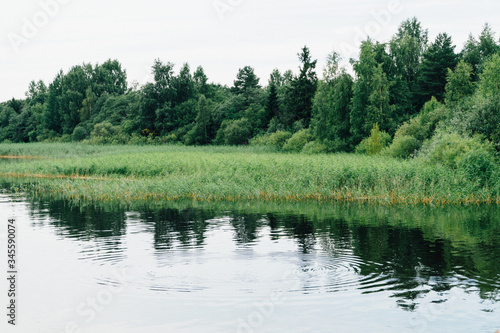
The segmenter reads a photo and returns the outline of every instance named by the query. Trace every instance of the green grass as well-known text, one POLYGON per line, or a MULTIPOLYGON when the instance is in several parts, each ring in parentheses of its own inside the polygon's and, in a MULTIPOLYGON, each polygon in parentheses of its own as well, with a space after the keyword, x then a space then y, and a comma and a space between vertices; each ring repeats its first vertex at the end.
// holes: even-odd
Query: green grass
POLYGON ((0 144, 0 155, 40 156, 45 158, 30 160, 23 160, 13 163, 0 163, 0 177, 17 178, 16 184, 25 183, 20 188, 33 194, 59 196, 68 199, 94 201, 120 201, 124 202, 158 200, 237 201, 252 200, 286 202, 309 201, 320 201, 374 202, 382 204, 408 203, 413 204, 439 204, 500 203, 498 186, 500 182, 479 187, 445 166, 428 166, 413 160, 408 161, 382 157, 372 157, 352 154, 308 155, 274 153, 265 148, 253 147, 195 147, 173 146, 98 146, 75 144, 38 144, 0 144))

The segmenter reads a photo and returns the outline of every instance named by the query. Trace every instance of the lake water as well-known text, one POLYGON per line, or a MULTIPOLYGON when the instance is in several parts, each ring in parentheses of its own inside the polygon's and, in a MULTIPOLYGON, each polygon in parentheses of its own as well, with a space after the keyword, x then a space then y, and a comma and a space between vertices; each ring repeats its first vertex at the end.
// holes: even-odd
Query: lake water
MULTIPOLYGON (((419 207, 378 207, 358 205, 301 205, 287 207, 209 208, 161 206, 128 209, 111 206, 75 205, 61 200, 41 201, 3 192, 0 196, 0 207, 2 268, 6 272, 7 219, 16 218, 19 249, 18 264, 18 325, 13 329, 7 325, 5 314, 0 326, 14 332, 344 332, 495 332, 500 326, 500 210, 496 207, 445 208, 419 207)), ((2 303, 6 304, 7 281, 2 280, 2 303)))

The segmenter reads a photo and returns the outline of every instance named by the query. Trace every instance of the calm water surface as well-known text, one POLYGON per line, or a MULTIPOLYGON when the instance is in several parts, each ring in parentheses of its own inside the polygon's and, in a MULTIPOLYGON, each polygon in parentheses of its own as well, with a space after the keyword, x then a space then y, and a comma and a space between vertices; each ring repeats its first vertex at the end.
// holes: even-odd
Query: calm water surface
MULTIPOLYGON (((289 210, 252 208, 252 213, 233 210, 165 207, 128 209, 87 205, 76 206, 64 201, 35 201, 3 192, 0 196, 2 253, 6 253, 6 219, 13 217, 17 220, 19 245, 18 326, 12 332, 440 332, 493 332, 500 327, 500 210, 495 207, 451 208, 396 208, 361 206, 330 206, 289 210)), ((0 325, 7 327, 5 318, 0 325)))

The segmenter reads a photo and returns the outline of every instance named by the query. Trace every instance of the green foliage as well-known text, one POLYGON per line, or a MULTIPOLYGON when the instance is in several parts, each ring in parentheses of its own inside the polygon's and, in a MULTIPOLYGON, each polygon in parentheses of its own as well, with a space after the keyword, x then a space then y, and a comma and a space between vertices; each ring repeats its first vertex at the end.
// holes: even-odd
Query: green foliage
POLYGON ((489 97, 498 96, 500 93, 500 54, 494 54, 491 59, 486 62, 483 72, 480 76, 479 90, 484 97, 489 97))
POLYGON ((307 154, 317 154, 328 153, 329 151, 328 147, 317 140, 313 141, 311 141, 305 144, 302 150, 302 153, 307 154))
POLYGON ((281 150, 288 152, 301 152, 306 144, 314 139, 309 130, 303 129, 297 132, 290 137, 283 146, 281 150))
POLYGON ((419 154, 419 158, 430 164, 442 164, 453 169, 457 169, 461 159, 470 151, 478 150, 482 150, 494 156, 494 150, 491 144, 483 141, 480 137, 476 137, 472 138, 458 134, 453 132, 449 133, 445 132, 437 132, 431 139, 425 141, 419 154))
POLYGON ((260 88, 259 83, 259 79, 254 72, 254 68, 248 66, 239 69, 238 75, 237 73, 237 78, 234 82, 234 85, 231 91, 237 94, 242 94, 252 89, 256 89, 260 88))
POLYGON ((80 126, 76 126, 74 130, 72 136, 73 141, 81 141, 87 138, 88 134, 87 130, 84 127, 80 126))
POLYGON ((374 69, 371 79, 370 90, 370 94, 368 98, 369 103, 367 107, 367 113, 364 126, 366 131, 374 127, 374 124, 383 123, 388 124, 383 129, 387 131, 390 130, 389 126, 391 123, 393 106, 390 105, 389 86, 389 82, 383 70, 382 64, 380 62, 374 69))
POLYGON ((106 122, 99 123, 95 125, 93 130, 91 133, 91 143, 100 144, 111 144, 124 143, 127 141, 127 137, 122 134, 121 126, 113 126, 110 122, 104 121, 106 122))
POLYGON ((217 143, 221 143, 227 145, 242 145, 247 144, 251 136, 251 125, 248 119, 244 118, 237 120, 225 120, 218 133, 216 139, 217 143))
POLYGON ((457 57, 454 51, 455 46, 452 45, 451 37, 445 33, 437 35, 435 42, 431 44, 423 54, 423 58, 419 70, 416 91, 418 103, 417 108, 433 97, 442 102, 444 101, 445 87, 447 80, 448 69, 455 69, 457 62, 457 57))
POLYGON ((40 155, 59 158, 51 158, 0 164, 0 173, 43 175, 48 178, 38 179, 25 179, 27 192, 62 196, 76 200, 90 200, 134 203, 150 200, 157 202, 164 200, 237 201, 248 204, 248 200, 290 202, 304 201, 309 204, 316 201, 348 201, 373 202, 385 204, 403 203, 454 204, 500 200, 492 182, 498 173, 493 172, 489 182, 478 188, 475 181, 468 181, 461 170, 454 170, 438 165, 426 165, 414 160, 401 160, 383 156, 367 156, 352 154, 333 154, 303 155, 269 153, 268 148, 254 147, 195 147, 163 145, 154 146, 114 145, 99 146, 74 143, 68 144, 0 144, 0 154, 40 155), (77 175, 88 179, 70 179, 77 175))
POLYGON ((324 141, 334 141, 336 140, 345 141, 349 139, 350 121, 349 117, 351 109, 352 90, 353 80, 351 76, 341 69, 339 74, 331 80, 328 84, 322 81, 319 82, 318 89, 315 96, 313 104, 313 117, 312 126, 315 137, 324 141))
POLYGON ((304 46, 298 56, 301 63, 300 72, 298 76, 294 78, 286 92, 285 107, 284 111, 280 116, 281 121, 287 126, 291 126, 295 121, 303 119, 307 128, 310 123, 312 115, 312 103, 317 87, 317 76, 315 70, 317 60, 312 61, 309 48, 304 46))
POLYGON ((376 155, 380 153, 382 149, 388 146, 391 140, 391 138, 389 134, 379 129, 378 124, 374 124, 369 137, 364 139, 356 148, 356 153, 361 154, 376 155))
POLYGON ((198 115, 196 118, 196 123, 192 130, 186 135, 185 142, 187 144, 195 145, 206 144, 211 140, 210 126, 211 120, 211 110, 209 101, 205 97, 204 95, 200 95, 197 108, 198 110, 198 115))
POLYGON ((498 170, 498 162, 490 151, 486 149, 471 149, 464 154, 458 159, 457 164, 458 169, 460 170, 469 181, 477 181, 479 186, 484 186, 486 182, 490 181, 495 171, 498 170))
POLYGON ((262 88, 253 68, 249 66, 240 69, 232 88, 209 82, 201 65, 193 73, 189 64, 184 63, 176 74, 174 64, 156 59, 152 67, 153 81, 142 86, 135 84, 128 89, 126 73, 117 60, 108 60, 102 64, 81 64, 59 73, 48 86, 42 81, 30 82, 25 100, 13 99, 0 104, 0 142, 67 141, 72 140, 101 143, 163 144, 168 143, 195 145, 259 143, 277 150, 298 151, 351 151, 366 138, 357 151, 378 153, 386 135, 372 137, 373 124, 378 124, 382 133, 395 134, 393 146, 386 150, 391 156, 406 157, 411 155, 439 128, 465 136, 483 135, 500 151, 500 95, 498 83, 500 79, 500 47, 489 25, 485 26, 480 36, 469 38, 460 57, 461 62, 452 70, 457 59, 450 36, 441 33, 431 45, 427 45, 427 32, 415 17, 403 22, 389 43, 381 43, 368 39, 362 42, 358 60, 350 60, 356 76, 352 78, 340 65, 340 56, 335 51, 328 55, 323 81, 317 81, 316 64, 308 47, 304 47, 298 54, 300 65, 296 75, 290 70, 282 72, 276 69, 270 75, 268 87, 262 88), (446 105, 442 106, 443 92, 446 105))
POLYGON ((463 61, 460 61, 457 66, 455 70, 448 69, 447 82, 445 89, 446 90, 445 95, 446 103, 448 104, 459 101, 463 99, 468 96, 472 95, 475 89, 475 85, 472 81, 472 67, 468 64, 463 61))
POLYGON ((422 28, 421 23, 414 17, 403 22, 398 29, 398 31, 392 39, 390 43, 390 50, 392 55, 396 61, 396 68, 397 72, 404 80, 410 84, 410 89, 412 92, 412 87, 416 81, 421 58, 423 55, 427 45, 428 39, 428 31, 422 28))
POLYGON ((262 145, 266 146, 266 145, 275 147, 277 150, 281 150, 288 140, 292 137, 292 133, 280 130, 273 133, 264 135, 258 136, 251 140, 251 145, 262 145))
POLYGON ((422 143, 418 139, 413 136, 409 135, 400 135, 396 137, 392 143, 385 152, 391 157, 400 158, 407 158, 413 155, 415 151, 419 149, 422 143))
POLYGON ((266 124, 266 128, 273 117, 277 119, 279 116, 280 102, 278 96, 278 90, 276 85, 274 84, 270 84, 268 89, 269 91, 268 97, 265 110, 266 112, 265 116, 266 124))
POLYGON ((354 82, 353 89, 353 93, 350 117, 350 126, 351 140, 354 145, 357 145, 363 138, 367 136, 369 132, 366 128, 365 123, 367 112, 367 107, 369 103, 369 97, 371 93, 370 88, 370 84, 374 69, 377 65, 375 57, 374 46, 372 41, 370 39, 362 42, 359 61, 355 62, 353 66, 357 76, 357 80, 354 82))

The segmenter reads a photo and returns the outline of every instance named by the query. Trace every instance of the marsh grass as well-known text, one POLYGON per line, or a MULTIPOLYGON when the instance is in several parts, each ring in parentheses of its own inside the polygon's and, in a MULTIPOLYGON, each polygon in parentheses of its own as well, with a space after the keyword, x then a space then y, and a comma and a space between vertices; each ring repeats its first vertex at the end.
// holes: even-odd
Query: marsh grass
POLYGON ((384 157, 343 154, 298 155, 270 152, 267 148, 255 147, 196 147, 174 146, 95 146, 76 144, 0 144, 0 155, 25 155, 46 157, 42 159, 20 161, 16 163, 0 163, 0 176, 16 178, 20 188, 31 193, 57 194, 69 199, 93 201, 167 201, 178 200, 205 201, 330 202, 372 202, 380 204, 445 204, 500 203, 499 182, 479 186, 447 167, 439 165, 429 166, 414 160, 401 160, 384 157))

